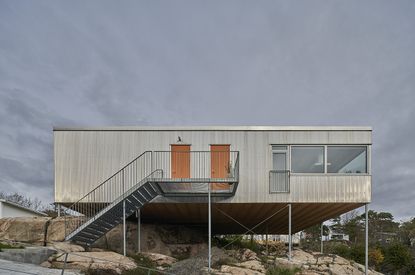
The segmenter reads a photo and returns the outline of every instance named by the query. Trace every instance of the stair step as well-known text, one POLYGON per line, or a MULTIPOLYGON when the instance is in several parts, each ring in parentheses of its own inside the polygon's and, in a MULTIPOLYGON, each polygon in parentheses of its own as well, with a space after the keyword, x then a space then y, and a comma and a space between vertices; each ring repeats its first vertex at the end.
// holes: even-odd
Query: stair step
MULTIPOLYGON (((71 240, 89 245, 93 243, 104 235, 110 230, 123 221, 124 202, 121 200, 107 205, 107 208, 97 216, 96 220, 86 221, 87 225, 78 231, 75 230, 71 238, 71 240)), ((148 181, 141 185, 135 190, 133 192, 127 191, 125 199, 125 212, 127 217, 131 215, 146 204, 162 193, 159 187, 155 184, 148 181)))

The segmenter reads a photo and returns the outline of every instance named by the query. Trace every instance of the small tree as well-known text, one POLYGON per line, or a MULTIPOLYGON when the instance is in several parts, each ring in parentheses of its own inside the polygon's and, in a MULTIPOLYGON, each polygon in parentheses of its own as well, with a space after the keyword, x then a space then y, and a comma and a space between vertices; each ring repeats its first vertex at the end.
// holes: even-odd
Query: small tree
POLYGON ((405 267, 409 266, 411 262, 411 255, 409 250, 407 247, 400 243, 395 243, 386 248, 385 255, 385 261, 392 269, 397 274, 405 267))
POLYGON ((370 250, 368 255, 369 261, 369 265, 375 268, 375 269, 379 269, 380 265, 382 264, 384 260, 384 256, 381 250, 382 249, 377 248, 376 249, 370 250))

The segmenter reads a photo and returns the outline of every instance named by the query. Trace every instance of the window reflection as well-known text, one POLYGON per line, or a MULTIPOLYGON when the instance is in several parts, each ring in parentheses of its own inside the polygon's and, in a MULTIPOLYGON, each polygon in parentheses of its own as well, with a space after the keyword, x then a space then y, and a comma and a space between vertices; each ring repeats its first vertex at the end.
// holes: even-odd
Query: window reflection
POLYGON ((327 173, 367 173, 367 153, 366 146, 327 146, 327 173))
POLYGON ((293 146, 291 149, 291 171, 294 173, 324 173, 324 146, 293 146))

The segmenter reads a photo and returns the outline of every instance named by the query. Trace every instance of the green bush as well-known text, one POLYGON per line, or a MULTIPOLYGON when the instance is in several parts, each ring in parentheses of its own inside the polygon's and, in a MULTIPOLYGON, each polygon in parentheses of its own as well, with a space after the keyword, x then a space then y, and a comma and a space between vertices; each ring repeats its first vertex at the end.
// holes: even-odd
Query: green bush
POLYGON ((339 243, 341 244, 337 244, 332 247, 331 247, 330 251, 327 252, 334 254, 335 254, 342 257, 349 259, 351 259, 351 248, 345 244, 339 243))
POLYGON ((406 246, 400 243, 394 243, 392 244, 386 248, 385 253, 385 263, 392 268, 393 271, 399 271, 404 268, 408 268, 410 269, 412 259, 410 251, 406 246))
POLYGON ((299 268, 290 269, 288 268, 276 267, 272 267, 267 270, 266 275, 293 275, 297 274, 300 270, 299 268))
POLYGON ((358 263, 363 264, 365 263, 365 247, 362 245, 356 245, 351 247, 350 255, 350 259, 358 263))

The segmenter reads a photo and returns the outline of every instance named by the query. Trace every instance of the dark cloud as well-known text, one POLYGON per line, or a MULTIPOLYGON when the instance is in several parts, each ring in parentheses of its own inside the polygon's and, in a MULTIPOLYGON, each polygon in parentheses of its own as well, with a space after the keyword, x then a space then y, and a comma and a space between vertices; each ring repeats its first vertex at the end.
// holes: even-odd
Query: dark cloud
POLYGON ((373 208, 392 212, 401 219, 413 215, 415 190, 414 186, 415 118, 415 31, 415 2, 401 1, 350 1, 344 2, 310 1, 265 1, 260 4, 247 1, 180 1, 122 2, 32 2, 0 1, 0 174, 0 188, 5 189, 12 185, 52 201, 53 171, 52 125, 170 125, 187 124, 356 125, 373 125, 373 208))

